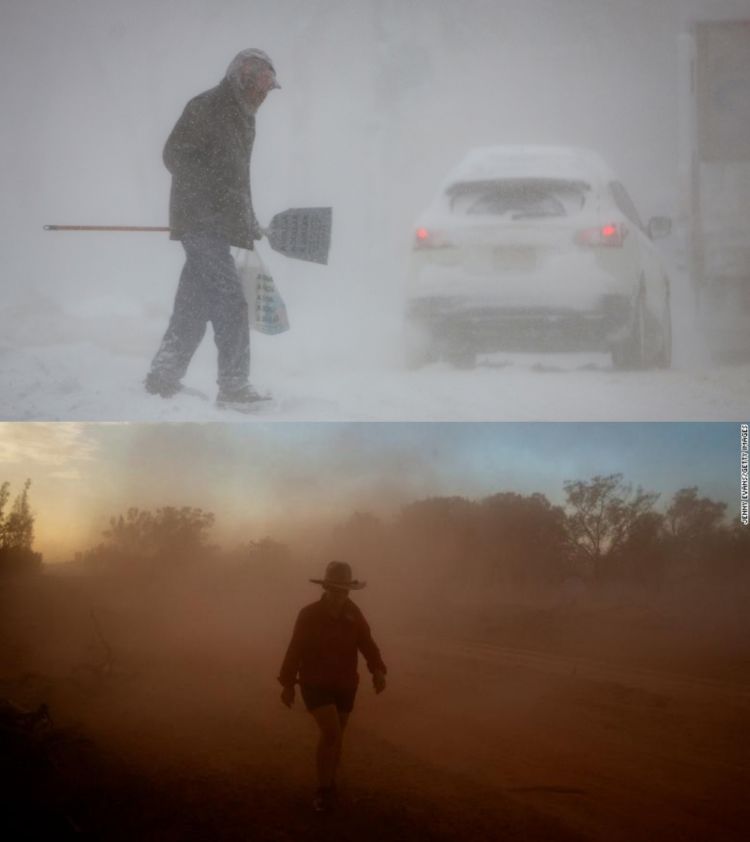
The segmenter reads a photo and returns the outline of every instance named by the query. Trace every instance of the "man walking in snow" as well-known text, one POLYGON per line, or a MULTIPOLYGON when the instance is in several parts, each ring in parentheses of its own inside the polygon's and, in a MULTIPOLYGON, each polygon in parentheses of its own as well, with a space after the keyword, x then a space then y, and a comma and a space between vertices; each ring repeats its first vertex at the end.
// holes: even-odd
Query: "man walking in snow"
POLYGON ((252 208, 249 165, 255 133, 255 114, 271 90, 279 87, 270 57, 258 48, 241 51, 231 62, 222 83, 190 100, 171 133, 164 148, 163 161, 172 175, 170 202, 171 239, 181 240, 187 257, 179 282, 171 320, 144 384, 147 392, 169 398, 181 389, 181 380, 204 335, 208 321, 212 323, 218 354, 218 406, 246 410, 263 397, 249 384, 250 361, 248 307, 230 249, 231 245, 248 249, 264 235, 252 208))

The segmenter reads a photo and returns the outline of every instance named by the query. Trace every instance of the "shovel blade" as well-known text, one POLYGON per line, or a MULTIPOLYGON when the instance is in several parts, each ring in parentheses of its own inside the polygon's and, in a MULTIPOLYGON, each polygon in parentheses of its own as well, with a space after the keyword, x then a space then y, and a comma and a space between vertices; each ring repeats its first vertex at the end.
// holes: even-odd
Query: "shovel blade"
POLYGON ((292 258, 323 264, 327 264, 330 244, 332 221, 332 207, 315 207, 313 208, 292 208, 275 215, 271 221, 268 231, 268 240, 274 250, 292 258))

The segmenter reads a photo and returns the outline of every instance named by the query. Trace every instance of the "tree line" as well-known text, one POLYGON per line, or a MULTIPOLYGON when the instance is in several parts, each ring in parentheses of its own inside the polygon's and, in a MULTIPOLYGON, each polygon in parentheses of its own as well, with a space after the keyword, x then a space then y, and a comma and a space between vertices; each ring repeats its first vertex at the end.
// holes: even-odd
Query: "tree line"
POLYGON ((597 584, 630 583, 659 589, 667 582, 678 580, 722 579, 732 581, 750 570, 750 530, 727 518, 726 504, 701 495, 696 486, 677 490, 662 512, 655 507, 660 495, 633 487, 618 473, 563 483, 565 503, 556 506, 544 495, 501 492, 476 501, 457 496, 422 499, 404 506, 392 523, 385 523, 370 512, 357 512, 337 529, 337 543, 342 552, 376 565, 379 558, 393 558, 401 568, 423 562, 446 582, 471 580, 480 586, 556 586, 574 578, 597 584))
MULTIPOLYGON (((448 582, 470 580, 481 586, 555 586, 575 578, 594 583, 625 582, 658 588, 670 581, 711 577, 730 581, 747 572, 750 561, 750 530, 727 517, 726 504, 701 495, 697 487, 680 488, 661 511, 655 507, 661 495, 628 484, 620 473, 564 482, 564 504, 554 504, 542 493, 499 492, 475 501, 460 496, 432 497, 407 503, 387 522, 371 512, 355 512, 332 529, 327 552, 376 569, 393 565, 393 570, 427 572, 448 582)), ((216 515, 200 508, 164 506, 150 511, 133 507, 111 518, 97 545, 78 555, 78 561, 97 569, 166 570, 195 561, 224 557, 270 575, 294 561, 290 547, 268 536, 225 551, 210 542, 216 515)), ((29 481, 4 516, 10 493, 7 482, 0 487, 0 570, 39 569, 42 557, 32 551, 34 517, 29 510, 29 481)))

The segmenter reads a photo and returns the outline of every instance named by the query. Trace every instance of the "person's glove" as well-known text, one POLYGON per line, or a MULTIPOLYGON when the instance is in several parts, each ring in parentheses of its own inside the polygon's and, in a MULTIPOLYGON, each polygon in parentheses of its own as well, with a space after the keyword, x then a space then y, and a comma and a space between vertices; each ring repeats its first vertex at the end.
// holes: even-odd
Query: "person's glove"
POLYGON ((386 679, 385 674, 379 671, 377 671, 372 674, 372 678, 373 686, 377 695, 385 690, 386 684, 386 679))
POLYGON ((254 241, 260 240, 266 235, 266 231, 259 223, 256 218, 254 219, 251 227, 251 236, 254 241))
POLYGON ((294 685, 288 685, 283 688, 281 695, 281 700, 283 704, 289 708, 292 708, 295 698, 295 690, 294 685))

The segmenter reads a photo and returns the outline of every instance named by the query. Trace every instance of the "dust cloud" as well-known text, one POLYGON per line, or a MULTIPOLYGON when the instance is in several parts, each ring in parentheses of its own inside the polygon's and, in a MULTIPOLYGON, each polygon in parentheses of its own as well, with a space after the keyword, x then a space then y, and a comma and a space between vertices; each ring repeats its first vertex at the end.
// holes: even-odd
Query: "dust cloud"
POLYGON ((332 531, 319 529, 317 541, 294 546, 270 539, 227 552, 214 547, 139 560, 94 549, 71 564, 48 567, 41 575, 3 580, 0 590, 0 692, 28 711, 46 702, 59 736, 55 763, 66 772, 42 795, 24 792, 17 804, 33 803, 98 838, 319 839, 376 839, 386 831, 396 839, 651 839, 666 832, 684 839, 742 839, 746 825, 748 674, 747 577, 723 578, 593 586, 571 578, 547 584, 483 578, 479 563, 466 556, 456 570, 454 550, 414 523, 399 545, 387 544, 382 521, 360 512, 332 531), (319 597, 320 587, 308 582, 333 557, 347 557, 368 587, 352 596, 368 618, 389 670, 387 692, 375 696, 362 662, 360 691, 345 741, 340 809, 322 820, 311 812, 315 726, 298 699, 292 712, 281 706, 276 678, 298 609, 319 597), (66 734, 88 741, 66 749, 66 734))

